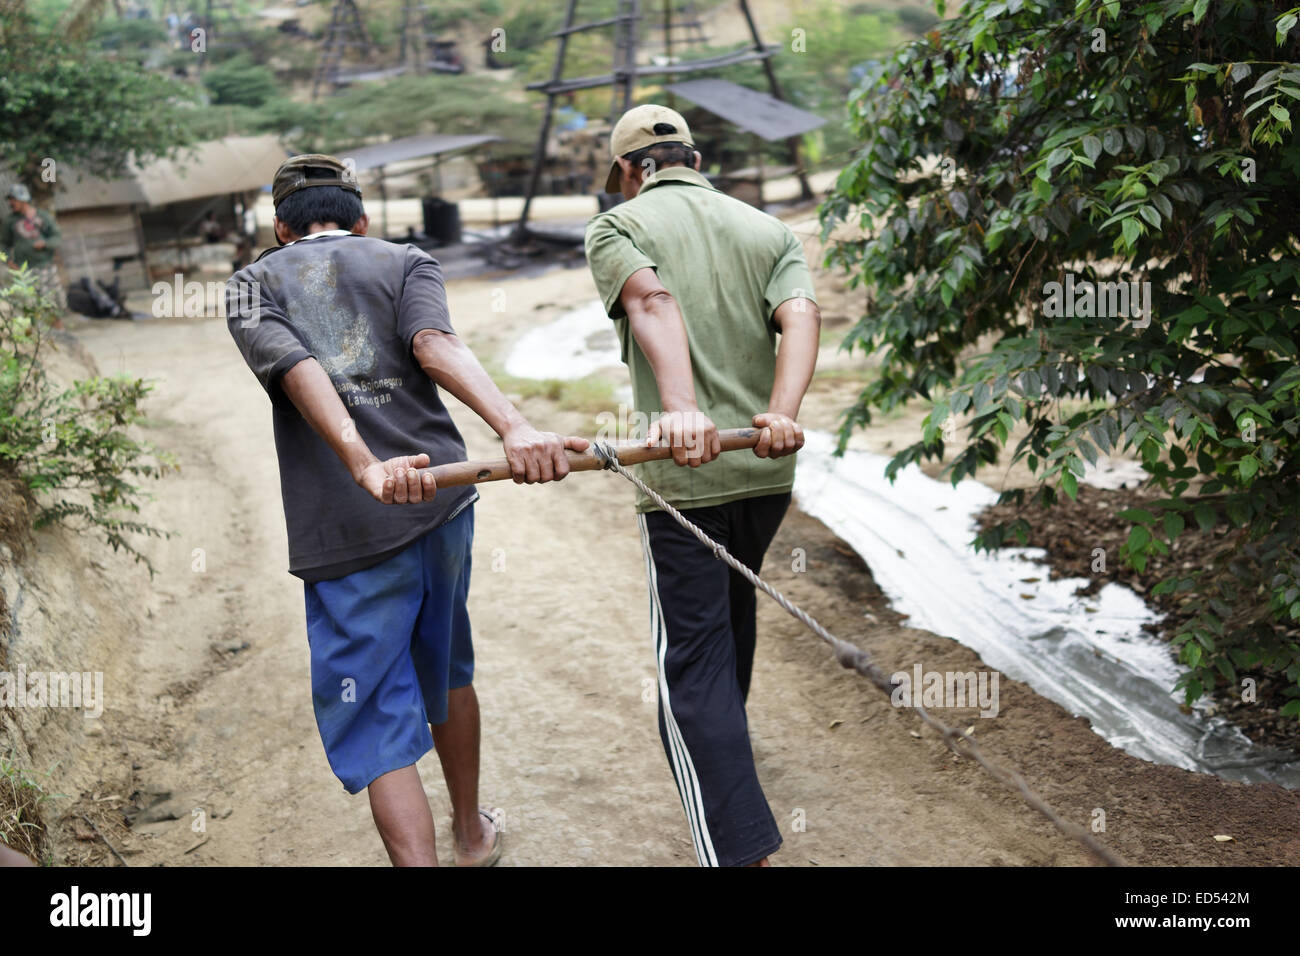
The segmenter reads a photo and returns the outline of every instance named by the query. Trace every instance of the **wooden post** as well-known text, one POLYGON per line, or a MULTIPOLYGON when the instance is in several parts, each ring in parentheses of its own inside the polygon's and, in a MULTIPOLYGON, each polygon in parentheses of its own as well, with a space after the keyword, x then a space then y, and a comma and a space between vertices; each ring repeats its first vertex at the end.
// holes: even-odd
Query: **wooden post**
POLYGON ((151 288, 152 284, 148 261, 146 241, 138 205, 132 204, 131 208, 134 228, 137 236, 138 251, 146 289, 151 288))
POLYGON ((629 11, 629 17, 625 25, 626 46, 625 61, 625 67, 626 71, 623 104, 623 111, 631 110, 637 78, 637 25, 639 17, 639 6, 640 0, 630 0, 629 11))
MULTIPOLYGON (((802 199, 811 199, 813 194, 803 166, 799 136, 792 136, 786 141, 791 153, 791 157, 800 183, 802 199)), ((761 52, 764 48, 752 13, 746 0, 739 0, 739 4, 750 31, 756 50, 761 52)), ((785 100, 771 62, 771 57, 765 57, 761 61, 772 95, 779 100, 785 100)))
MULTIPOLYGON (((665 55, 668 65, 672 65, 673 61, 672 52, 672 11, 674 0, 663 0, 664 21, 665 55)), ((665 104, 671 109, 676 109, 675 93, 669 92, 665 104)))
MULTIPOLYGON (((532 200, 536 192, 545 158, 547 145, 557 96, 553 91, 548 89, 545 115, 534 152, 531 172, 520 217, 513 234, 514 240, 521 241, 525 236, 527 231, 526 227, 532 200)), ((559 46, 550 81, 551 85, 557 84, 562 76, 569 34, 567 31, 572 27, 576 9, 577 0, 568 0, 564 25, 564 29, 559 38, 559 46)))

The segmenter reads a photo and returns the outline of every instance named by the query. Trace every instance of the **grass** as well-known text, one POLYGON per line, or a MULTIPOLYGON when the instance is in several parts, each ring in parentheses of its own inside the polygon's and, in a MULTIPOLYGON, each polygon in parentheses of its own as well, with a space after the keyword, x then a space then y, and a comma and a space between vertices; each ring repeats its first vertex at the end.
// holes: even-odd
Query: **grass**
POLYGON ((594 375, 572 380, 523 378, 510 375, 493 362, 484 362, 486 371, 504 394, 517 406, 531 399, 543 400, 554 404, 558 410, 584 414, 588 419, 577 431, 581 434, 594 434, 599 425, 596 416, 603 412, 616 412, 619 404, 615 394, 617 386, 606 379, 594 375))
POLYGON ((41 814, 42 805, 47 801, 61 795, 47 793, 39 781, 31 774, 21 769, 14 761, 14 754, 11 750, 8 755, 0 758, 0 840, 9 847, 45 865, 52 865, 52 852, 49 847, 48 832, 41 814))
POLYGON ((587 376, 576 380, 523 378, 512 376, 495 367, 488 367, 489 374, 504 394, 520 402, 530 399, 542 399, 553 403, 562 411, 584 413, 592 417, 604 411, 613 411, 617 409, 616 386, 606 379, 596 376, 587 376))
POLYGON ((814 379, 819 382, 839 384, 851 384, 862 387, 878 379, 880 375, 879 367, 869 367, 861 365, 843 367, 819 369, 814 372, 814 379))

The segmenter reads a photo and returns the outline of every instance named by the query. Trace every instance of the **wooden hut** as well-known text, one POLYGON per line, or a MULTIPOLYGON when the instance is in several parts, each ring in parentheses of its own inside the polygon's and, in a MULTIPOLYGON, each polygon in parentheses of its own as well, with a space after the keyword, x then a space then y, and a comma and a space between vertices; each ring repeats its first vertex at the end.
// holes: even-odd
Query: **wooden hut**
POLYGON ((245 214, 251 214, 257 194, 270 184, 275 172, 289 153, 274 136, 254 136, 204 142, 182 151, 175 160, 159 160, 140 167, 131 162, 121 178, 68 177, 56 194, 54 209, 64 237, 62 255, 65 278, 71 282, 83 276, 108 282, 116 275, 124 290, 148 288, 154 279, 184 270, 190 249, 204 242, 199 226, 210 212, 229 236, 245 230, 245 214))

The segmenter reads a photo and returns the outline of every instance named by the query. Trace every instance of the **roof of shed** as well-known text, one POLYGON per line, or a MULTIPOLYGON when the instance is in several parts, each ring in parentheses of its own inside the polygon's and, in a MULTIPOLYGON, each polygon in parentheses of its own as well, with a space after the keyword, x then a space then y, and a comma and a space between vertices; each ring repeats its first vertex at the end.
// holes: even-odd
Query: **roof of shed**
POLYGON ((694 103, 698 106, 745 130, 752 132, 769 141, 783 140, 809 131, 824 125, 827 121, 818 115, 791 105, 770 95, 720 79, 704 78, 667 85, 665 89, 694 103))
POLYGON ((131 159, 123 176, 111 179, 90 176, 65 179, 55 197, 56 212, 128 204, 156 207, 179 201, 258 190, 270 184, 276 170, 290 154, 274 135, 246 137, 234 136, 219 140, 200 143, 182 150, 176 159, 160 159, 141 167, 131 159))

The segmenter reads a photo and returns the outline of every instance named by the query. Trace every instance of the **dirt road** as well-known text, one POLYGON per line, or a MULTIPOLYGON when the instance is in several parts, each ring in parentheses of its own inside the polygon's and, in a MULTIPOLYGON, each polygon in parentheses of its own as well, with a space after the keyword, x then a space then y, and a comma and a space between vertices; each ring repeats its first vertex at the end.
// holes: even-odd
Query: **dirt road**
MULTIPOLYGON (((220 319, 76 324, 75 330, 105 372, 125 371, 157 380, 149 438, 178 457, 182 471, 158 484, 149 520, 178 534, 148 547, 160 572, 151 583, 142 571, 116 583, 138 598, 139 631, 128 635, 119 673, 129 675, 81 757, 108 801, 100 818, 133 865, 385 864, 364 796, 349 797, 330 773, 312 720, 301 584, 289 574, 267 399, 245 368, 220 319), (120 808, 155 804, 129 830, 120 825, 120 808)), ((546 487, 484 486, 478 507, 471 600, 484 719, 483 801, 502 809, 506 865, 607 864, 694 865, 694 851, 656 731, 647 602, 630 486, 611 475, 589 474, 546 487)), ((822 645, 770 602, 760 604, 760 641, 750 711, 760 777, 787 840, 776 864, 1083 864, 1088 856, 974 767, 958 760, 912 716, 836 665, 822 645)), ((1274 787, 1248 787, 1141 762, 1113 749, 1078 721, 1017 683, 1003 680, 1001 716, 977 721, 972 710, 942 715, 975 731, 993 756, 1010 760, 1067 816, 1086 827, 1104 809, 1107 842, 1134 861, 1148 863, 1300 863, 1300 813, 1295 795, 1274 787), (1215 833, 1234 835, 1236 843, 1215 843, 1215 833)), ((859 560, 819 523, 792 513, 771 552, 765 574, 837 633, 859 641, 890 668, 973 669, 976 656, 950 640, 899 626, 859 560), (789 557, 796 547, 807 553, 807 571, 797 573, 789 557)), ((558 271, 534 279, 464 281, 449 289, 459 332, 485 357, 497 356, 529 325, 595 295, 585 270, 558 271), (491 310, 507 287, 506 313, 491 310)), ((523 404, 539 427, 579 429, 590 417, 539 396, 523 404)), ((452 407, 473 458, 496 455, 496 437, 466 408, 452 407)), ((449 803, 432 753, 419 766, 443 835, 449 803)))

